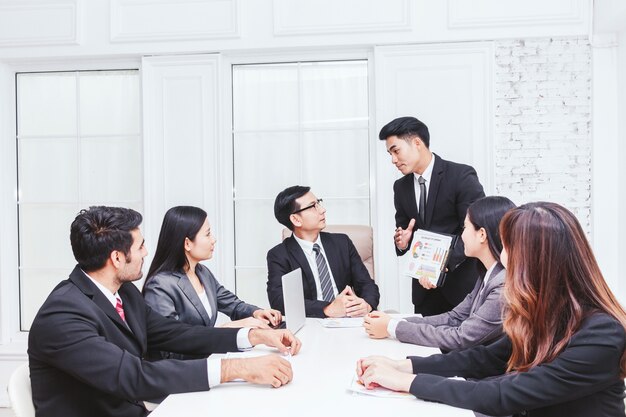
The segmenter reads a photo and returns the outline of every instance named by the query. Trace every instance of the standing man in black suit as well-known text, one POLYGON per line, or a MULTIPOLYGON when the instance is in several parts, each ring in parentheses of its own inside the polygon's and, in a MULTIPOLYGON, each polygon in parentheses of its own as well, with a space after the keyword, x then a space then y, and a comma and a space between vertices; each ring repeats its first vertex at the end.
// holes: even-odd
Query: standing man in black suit
POLYGON ((286 352, 289 345, 292 354, 298 352, 301 343, 288 331, 249 329, 230 329, 188 325, 160 315, 149 308, 133 282, 141 277, 143 260, 147 253, 139 226, 143 217, 132 209, 105 207, 93 207, 80 212, 72 224, 70 238, 73 252, 78 264, 67 280, 60 283, 47 298, 34 320, 29 335, 28 350, 33 400, 38 417, 57 416, 71 417, 88 416, 146 416, 147 412, 142 401, 162 397, 172 393, 207 390, 218 384, 239 378, 255 383, 282 386, 292 379, 290 363, 275 355, 246 359, 210 359, 146 361, 144 357, 148 349, 169 351, 207 356, 212 353, 234 351, 263 343, 286 352))
MULTIPOLYGON (((396 228, 394 239, 397 255, 401 257, 408 249, 413 237, 414 230, 419 229, 460 236, 468 205, 485 195, 474 168, 470 166, 447 161, 432 153, 429 148, 430 138, 427 126, 414 117, 401 117, 390 122, 380 130, 379 139, 386 142, 387 151, 391 156, 392 162, 404 176, 394 183, 394 197, 396 228)), ((457 239, 457 243, 448 257, 446 283, 439 289, 426 279, 412 281, 412 300, 416 313, 420 313, 424 316, 436 315, 451 310, 472 290, 478 277, 475 259, 467 259, 464 254, 464 247, 461 239, 457 239)))
POLYGON ((298 268, 302 268, 302 274, 305 303, 305 312, 308 317, 356 317, 363 316, 377 307, 380 297, 378 287, 370 276, 353 243, 346 234, 329 233, 321 232, 326 226, 325 215, 326 211, 320 200, 310 191, 310 187, 292 186, 279 193, 275 201, 274 210, 276 218, 279 222, 293 231, 292 236, 270 250, 267 255, 268 271, 267 293, 271 308, 279 310, 284 314, 284 303, 282 289, 282 276, 298 268))

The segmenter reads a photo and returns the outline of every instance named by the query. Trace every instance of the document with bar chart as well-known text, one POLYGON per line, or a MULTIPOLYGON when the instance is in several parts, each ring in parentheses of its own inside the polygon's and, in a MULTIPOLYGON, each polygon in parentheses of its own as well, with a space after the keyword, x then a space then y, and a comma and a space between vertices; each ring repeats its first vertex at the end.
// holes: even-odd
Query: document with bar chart
POLYGON ((434 284, 438 286, 442 286, 445 275, 444 271, 448 256, 452 247, 456 240, 455 236, 437 233, 419 229, 415 231, 410 248, 404 256, 406 268, 404 274, 414 279, 427 278, 434 284))

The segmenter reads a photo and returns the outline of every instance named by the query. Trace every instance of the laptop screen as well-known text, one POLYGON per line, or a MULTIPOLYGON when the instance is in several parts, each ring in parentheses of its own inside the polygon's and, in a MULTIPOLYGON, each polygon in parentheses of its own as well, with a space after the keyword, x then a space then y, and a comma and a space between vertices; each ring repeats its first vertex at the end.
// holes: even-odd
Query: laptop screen
POLYGON ((306 318, 302 278, 302 270, 299 268, 282 276, 282 282, 283 296, 286 320, 286 328, 295 334, 305 323, 306 318))

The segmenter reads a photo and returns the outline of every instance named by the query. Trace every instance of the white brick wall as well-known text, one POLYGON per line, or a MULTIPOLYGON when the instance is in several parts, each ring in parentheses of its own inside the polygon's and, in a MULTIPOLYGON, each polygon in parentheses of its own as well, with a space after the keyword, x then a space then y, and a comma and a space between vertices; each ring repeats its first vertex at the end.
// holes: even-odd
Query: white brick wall
POLYGON ((495 97, 496 193, 510 198, 517 204, 540 200, 553 201, 564 205, 575 213, 586 230, 590 231, 591 185, 591 49, 587 40, 582 38, 545 38, 540 39, 505 41, 496 41, 495 97))

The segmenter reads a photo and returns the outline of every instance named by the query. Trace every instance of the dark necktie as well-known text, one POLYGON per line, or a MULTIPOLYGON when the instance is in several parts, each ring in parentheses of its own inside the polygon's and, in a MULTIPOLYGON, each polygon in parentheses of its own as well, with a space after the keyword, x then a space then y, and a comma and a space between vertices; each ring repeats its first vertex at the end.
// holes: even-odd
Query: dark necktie
POLYGON ((117 312, 120 316, 123 321, 126 322, 122 302, 120 298, 118 297, 116 297, 116 301, 117 300, 115 308, 117 312))
POLYGON ((421 175, 418 179, 419 186, 420 190, 419 205, 418 209, 420 218, 422 222, 423 224, 425 220, 425 214, 426 194, 426 190, 425 183, 426 181, 421 175))
POLYGON ((334 295, 331 280, 329 269, 326 260, 321 252, 320 247, 316 242, 313 246, 313 250, 315 254, 317 268, 320 281, 320 285, 322 290, 322 294, 324 301, 331 302, 334 300, 334 295))

